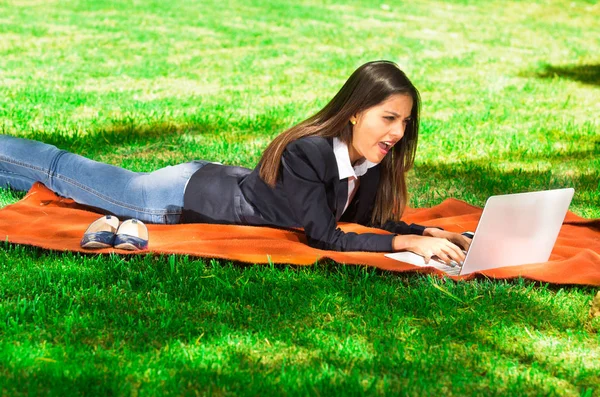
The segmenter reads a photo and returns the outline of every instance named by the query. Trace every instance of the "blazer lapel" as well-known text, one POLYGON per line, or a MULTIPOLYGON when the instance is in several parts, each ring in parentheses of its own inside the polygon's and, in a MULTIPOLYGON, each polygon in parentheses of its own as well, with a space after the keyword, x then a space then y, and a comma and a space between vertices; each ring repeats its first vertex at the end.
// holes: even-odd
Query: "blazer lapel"
POLYGON ((335 190, 336 200, 336 221, 339 221, 341 217, 348 198, 348 179, 346 178, 337 181, 335 190))

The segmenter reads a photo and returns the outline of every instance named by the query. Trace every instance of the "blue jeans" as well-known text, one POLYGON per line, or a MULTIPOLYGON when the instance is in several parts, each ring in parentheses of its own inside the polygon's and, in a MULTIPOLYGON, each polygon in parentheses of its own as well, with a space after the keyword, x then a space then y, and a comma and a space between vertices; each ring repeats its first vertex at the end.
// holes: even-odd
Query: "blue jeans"
POLYGON ((40 182, 59 195, 85 205, 95 207, 124 219, 135 218, 150 223, 170 224, 179 223, 182 211, 185 187, 193 173, 210 162, 206 161, 194 161, 173 166, 169 166, 150 173, 135 172, 107 164, 94 161, 43 143, 4 135, 0 135, 0 187, 29 191, 34 182, 40 182))

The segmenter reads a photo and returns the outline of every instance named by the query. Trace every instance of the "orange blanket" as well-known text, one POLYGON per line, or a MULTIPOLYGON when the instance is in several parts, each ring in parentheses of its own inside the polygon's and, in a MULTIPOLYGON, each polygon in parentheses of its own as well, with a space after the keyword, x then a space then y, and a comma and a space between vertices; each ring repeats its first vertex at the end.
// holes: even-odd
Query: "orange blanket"
MULTIPOLYGON (((339 263, 367 265, 390 271, 442 272, 432 268, 421 268, 384 257, 383 253, 323 251, 309 247, 302 232, 249 226, 196 224, 176 225, 148 225, 150 235, 149 250, 154 253, 185 254, 202 257, 220 258, 251 263, 286 263, 300 265, 309 265, 322 258, 329 258, 339 263)), ((80 249, 79 242, 88 225, 100 216, 87 208, 67 199, 60 198, 41 184, 36 184, 23 200, 0 210, 0 239, 13 243, 29 245, 61 251, 100 252, 128 252, 110 249, 93 251, 80 249)), ((600 285, 600 219, 592 220, 581 218, 569 212, 564 223, 549 262, 487 270, 479 274, 487 277, 507 279, 519 276, 535 280, 560 284, 579 284, 600 285)), ((426 225, 436 225, 452 231, 474 230, 483 211, 479 208, 451 198, 432 208, 407 210, 404 221, 426 225)), ((387 233, 381 230, 371 229, 355 224, 340 224, 343 231, 387 233)), ((457 278, 469 279, 475 275, 457 278)))

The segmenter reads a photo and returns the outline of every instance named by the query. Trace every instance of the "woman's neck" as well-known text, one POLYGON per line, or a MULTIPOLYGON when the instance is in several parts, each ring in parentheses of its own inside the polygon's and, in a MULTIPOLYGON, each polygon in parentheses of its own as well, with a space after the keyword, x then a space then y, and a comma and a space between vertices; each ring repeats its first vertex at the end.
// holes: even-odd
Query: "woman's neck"
POLYGON ((350 161, 353 167, 360 164, 361 163, 366 159, 360 155, 352 145, 348 145, 348 149, 350 161))

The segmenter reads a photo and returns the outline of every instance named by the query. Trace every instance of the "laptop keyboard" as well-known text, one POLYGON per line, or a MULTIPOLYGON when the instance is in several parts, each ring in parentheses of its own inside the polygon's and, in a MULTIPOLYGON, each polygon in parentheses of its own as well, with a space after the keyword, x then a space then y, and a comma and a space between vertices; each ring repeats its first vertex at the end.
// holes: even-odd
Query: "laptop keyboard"
POLYGON ((460 274, 460 269, 461 271, 462 266, 459 265, 455 266, 450 266, 442 262, 438 261, 434 259, 431 259, 428 265, 440 270, 444 272, 449 275, 455 276, 460 274))
MULTIPOLYGON (((460 274, 462 267, 461 263, 454 266, 448 265, 434 257, 430 259, 429 263, 426 264, 423 257, 414 253, 407 251, 401 251, 399 252, 385 254, 385 256, 399 261, 412 264, 417 266, 424 267, 433 267, 442 271, 449 275, 455 276, 460 274)), ((465 251, 462 252, 466 253, 465 251)))

